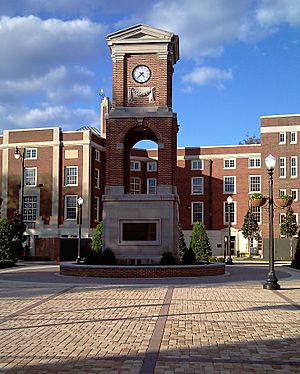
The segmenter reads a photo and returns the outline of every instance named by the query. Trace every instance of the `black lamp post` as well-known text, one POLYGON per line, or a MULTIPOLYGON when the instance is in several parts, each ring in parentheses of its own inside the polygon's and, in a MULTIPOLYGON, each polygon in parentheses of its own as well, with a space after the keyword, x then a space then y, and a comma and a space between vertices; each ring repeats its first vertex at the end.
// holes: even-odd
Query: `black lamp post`
POLYGON ((269 177, 269 271, 268 276, 265 283, 263 285, 263 289, 276 290, 280 289, 280 285, 277 282, 278 280, 275 274, 274 265, 274 240, 273 217, 274 213, 273 198, 273 174, 276 163, 275 157, 271 155, 266 157, 265 162, 267 169, 269 177))
POLYGON ((22 219, 23 221, 23 207, 24 189, 24 173, 25 169, 24 162, 26 149, 24 148, 22 153, 18 147, 16 147, 14 155, 15 159, 21 159, 21 188, 20 205, 19 203, 20 208, 19 211, 22 219))
POLYGON ((228 230, 227 249, 227 253, 228 255, 226 263, 228 265, 233 265, 233 263, 231 255, 231 208, 233 201, 232 197, 228 195, 227 199, 227 203, 228 219, 228 230))
POLYGON ((81 259, 80 252, 81 254, 81 231, 82 213, 82 207, 83 201, 84 201, 82 197, 80 197, 77 199, 78 209, 79 224, 78 241, 78 247, 77 260, 77 264, 79 264, 81 259))

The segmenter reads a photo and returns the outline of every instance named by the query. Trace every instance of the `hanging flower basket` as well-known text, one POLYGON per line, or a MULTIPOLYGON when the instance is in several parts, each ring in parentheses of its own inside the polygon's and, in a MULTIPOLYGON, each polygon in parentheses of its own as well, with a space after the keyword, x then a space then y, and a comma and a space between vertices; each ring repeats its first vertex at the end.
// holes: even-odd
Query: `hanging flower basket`
POLYGON ((253 194, 250 198, 250 205, 253 207, 259 207, 265 205, 266 201, 267 201, 267 197, 264 196, 260 194, 253 194))
POLYGON ((291 205, 293 201, 293 200, 292 196, 288 195, 284 195, 276 198, 276 205, 282 208, 285 208, 291 205))

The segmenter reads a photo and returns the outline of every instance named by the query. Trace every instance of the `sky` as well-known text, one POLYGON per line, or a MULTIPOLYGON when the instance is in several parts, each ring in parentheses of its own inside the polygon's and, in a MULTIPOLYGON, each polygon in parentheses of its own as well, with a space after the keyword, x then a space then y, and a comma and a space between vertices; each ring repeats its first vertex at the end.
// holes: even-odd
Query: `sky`
POLYGON ((180 130, 178 136, 178 146, 236 145, 248 135, 259 135, 260 115, 300 114, 300 0, 292 0, 118 0, 0 0, 0 135, 4 129, 15 129, 59 126, 64 130, 75 130, 83 126, 99 126, 100 90, 111 98, 111 60, 105 37, 108 34, 136 24, 142 23, 175 33, 179 36, 180 50, 180 59, 174 67, 173 110, 177 113, 180 130))

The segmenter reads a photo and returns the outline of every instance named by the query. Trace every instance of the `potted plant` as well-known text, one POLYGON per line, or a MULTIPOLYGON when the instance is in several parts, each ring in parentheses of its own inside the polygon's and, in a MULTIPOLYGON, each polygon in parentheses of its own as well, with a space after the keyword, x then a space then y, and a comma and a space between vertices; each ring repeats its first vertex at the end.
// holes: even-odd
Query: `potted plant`
POLYGON ((251 206, 256 207, 262 206, 266 203, 267 199, 267 197, 259 193, 255 193, 250 196, 250 202, 251 206))
POLYGON ((285 208, 291 205, 293 201, 293 197, 290 195, 282 195, 276 198, 276 203, 279 207, 284 208, 285 208))

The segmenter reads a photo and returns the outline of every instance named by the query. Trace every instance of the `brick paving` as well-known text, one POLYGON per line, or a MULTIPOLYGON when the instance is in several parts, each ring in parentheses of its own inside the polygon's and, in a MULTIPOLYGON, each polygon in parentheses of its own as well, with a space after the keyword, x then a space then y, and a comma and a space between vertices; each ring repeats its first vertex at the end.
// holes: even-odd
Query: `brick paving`
POLYGON ((278 279, 282 289, 276 292, 262 289, 262 279, 248 280, 246 273, 261 274, 254 267, 237 266, 227 268, 228 274, 217 280, 211 277, 196 280, 192 283, 184 279, 153 284, 148 280, 138 282, 134 279, 123 280, 123 284, 103 283, 99 280, 66 278, 58 275, 58 267, 50 269, 47 283, 45 275, 46 269, 32 268, 0 271, 0 373, 65 373, 154 374, 243 373, 300 373, 300 272, 281 268, 275 273, 285 276, 278 279), (34 274, 29 282, 27 273, 34 274))

